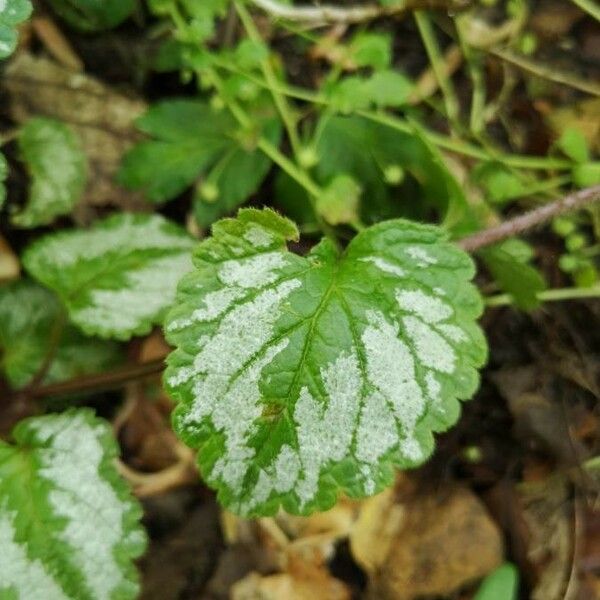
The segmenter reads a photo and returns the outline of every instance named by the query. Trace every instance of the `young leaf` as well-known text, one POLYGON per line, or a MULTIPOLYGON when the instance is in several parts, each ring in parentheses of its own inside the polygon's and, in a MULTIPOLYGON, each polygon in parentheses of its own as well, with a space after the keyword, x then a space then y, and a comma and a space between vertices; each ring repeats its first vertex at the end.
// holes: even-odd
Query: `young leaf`
POLYGON ((21 213, 13 215, 12 220, 15 225, 30 228, 51 223, 57 216, 69 213, 82 194, 86 184, 87 167, 86 158, 74 133, 64 124, 59 121, 41 117, 37 117, 29 120, 21 130, 18 140, 20 150, 32 180, 28 203, 21 213))
POLYGON ((185 100, 175 100, 161 103, 153 107, 137 122, 138 128, 155 139, 139 143, 126 155, 119 174, 119 181, 128 188, 143 190, 150 201, 160 203, 172 199, 189 187, 205 173, 214 193, 202 196, 202 187, 195 201, 195 212, 201 225, 208 225, 219 217, 236 208, 256 190, 266 175, 271 164, 270 160, 253 146, 253 140, 259 132, 276 144, 280 143, 281 129, 279 121, 270 117, 257 117, 258 127, 256 132, 240 132, 239 127, 227 112, 213 110, 207 103, 185 100))
POLYGON ((17 35, 16 26, 29 18, 32 8, 30 0, 4 0, 0 5, 0 60, 8 57, 15 49, 17 42, 17 35))
POLYGON ((352 175, 363 187, 363 197, 369 200, 361 206, 361 218, 368 223, 399 216, 409 216, 416 219, 425 219, 432 207, 444 216, 444 223, 456 236, 470 231, 466 226, 469 207, 461 187, 445 165, 438 151, 429 145, 416 126, 413 133, 404 133, 363 118, 338 116, 327 119, 322 128, 317 150, 320 159, 316 169, 317 177, 320 182, 326 182, 342 172, 352 175), (385 183, 385 175, 390 167, 400 167, 406 173, 400 188, 392 189, 385 183))
POLYGON ((518 597, 519 585, 519 574, 517 568, 511 563, 504 563, 485 578, 474 597, 474 600, 514 600, 518 597))
POLYGON ((115 27, 127 18, 134 10, 136 6, 136 0, 76 0, 48 0, 51 7, 59 16, 72 26, 83 31, 99 31, 115 27))
POLYGON ((546 282, 541 272, 530 263, 534 253, 530 246, 521 240, 517 239, 510 239, 493 246, 481 250, 480 254, 486 266, 502 290, 511 295, 517 305, 524 310, 534 310, 540 303, 537 294, 547 288, 546 282))
POLYGON ((67 309, 71 320, 89 335, 125 340, 134 335, 142 335, 149 332, 153 324, 161 323, 165 311, 173 302, 177 281, 191 269, 190 253, 195 241, 180 228, 158 215, 118 214, 97 223, 88 230, 78 230, 47 235, 28 248, 23 257, 23 265, 33 277, 57 293, 67 309))
MULTIPOLYGON (((210 225, 219 218, 235 210, 253 194, 260 186, 271 166, 271 160, 258 149, 245 148, 239 145, 228 150, 214 167, 207 177, 207 181, 215 186, 216 196, 211 202, 200 193, 195 194, 193 205, 194 214, 199 225, 206 227, 210 225)), ((277 146, 281 137, 281 122, 277 119, 272 119, 264 124, 263 136, 277 146)))
POLYGON ((181 281, 175 306, 166 320, 167 339, 178 348, 169 356, 164 385, 179 403, 174 414, 174 428, 186 443, 199 450, 199 464, 206 481, 218 490, 222 504, 245 516, 274 514, 280 505, 289 512, 303 514, 332 507, 340 491, 355 498, 376 493, 393 482, 393 467, 410 467, 424 462, 433 449, 432 431, 446 430, 459 416, 459 399, 469 399, 478 386, 478 369, 486 358, 486 343, 475 321, 483 309, 479 292, 470 282, 475 268, 469 256, 448 241, 440 229, 403 220, 386 221, 359 233, 340 256, 330 241, 324 240, 305 257, 288 252, 285 241, 298 238, 295 225, 270 210, 241 209, 237 218, 215 223, 212 238, 200 244, 194 255, 195 270, 181 281))
POLYGON ((0 287, 0 366, 12 388, 19 388, 27 385, 43 365, 48 353, 52 351, 52 345, 56 342, 56 349, 44 380, 45 383, 52 383, 85 374, 100 372, 115 365, 121 357, 121 351, 117 343, 84 337, 71 325, 61 325, 60 320, 61 307, 53 294, 32 282, 23 280, 0 287), (59 334, 58 340, 52 339, 59 334))
POLYGON ((143 554, 146 544, 146 536, 139 523, 141 509, 118 474, 113 462, 117 455, 117 448, 108 423, 94 417, 90 410, 73 410, 60 414, 29 418, 20 422, 13 431, 14 446, 0 441, 0 590, 0 597, 21 600, 40 598, 47 600, 93 600, 134 599, 140 590, 132 560, 143 554))

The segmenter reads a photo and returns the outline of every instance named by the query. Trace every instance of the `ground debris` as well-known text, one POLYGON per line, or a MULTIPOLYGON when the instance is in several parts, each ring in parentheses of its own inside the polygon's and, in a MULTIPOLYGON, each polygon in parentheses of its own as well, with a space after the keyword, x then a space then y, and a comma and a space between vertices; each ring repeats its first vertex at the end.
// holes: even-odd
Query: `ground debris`
POLYGON ((88 185, 74 215, 76 221, 85 223, 92 219, 97 208, 107 206, 117 206, 126 210, 141 209, 147 206, 139 194, 125 190, 114 182, 114 178, 124 152, 141 138, 133 127, 133 121, 144 112, 147 105, 143 100, 125 95, 114 90, 100 81, 83 73, 74 72, 45 57, 38 57, 26 52, 19 52, 7 66, 3 78, 3 85, 9 96, 9 108, 11 117, 19 124, 34 116, 45 116, 66 122, 80 138, 89 163, 88 185))

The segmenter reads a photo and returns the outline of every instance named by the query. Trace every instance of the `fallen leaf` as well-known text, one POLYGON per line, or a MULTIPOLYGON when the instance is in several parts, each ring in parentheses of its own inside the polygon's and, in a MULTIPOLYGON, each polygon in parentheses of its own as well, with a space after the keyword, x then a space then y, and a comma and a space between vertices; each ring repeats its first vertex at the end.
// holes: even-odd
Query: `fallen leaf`
POLYGON ((147 109, 145 101, 118 93, 100 81, 82 73, 76 73, 44 57, 36 57, 26 52, 20 52, 7 64, 3 80, 9 96, 11 114, 16 122, 22 123, 31 117, 42 115, 62 121, 69 125, 81 141, 90 166, 90 174, 87 188, 74 216, 77 222, 89 222, 94 215, 96 208, 106 206, 118 206, 126 210, 143 209, 146 205, 140 194, 125 190, 115 183, 114 177, 123 155, 140 137, 133 127, 133 121, 147 109))
POLYGON ((410 600, 426 596, 447 596, 485 576, 504 561, 502 535, 477 496, 465 488, 454 488, 442 494, 415 493, 396 501, 402 509, 390 503, 390 497, 383 494, 369 506, 366 502, 367 514, 358 518, 358 533, 353 533, 351 546, 357 560, 369 574, 369 597, 381 600, 410 600), (377 514, 382 523, 377 524, 377 514), (381 539, 382 549, 377 548, 381 539))

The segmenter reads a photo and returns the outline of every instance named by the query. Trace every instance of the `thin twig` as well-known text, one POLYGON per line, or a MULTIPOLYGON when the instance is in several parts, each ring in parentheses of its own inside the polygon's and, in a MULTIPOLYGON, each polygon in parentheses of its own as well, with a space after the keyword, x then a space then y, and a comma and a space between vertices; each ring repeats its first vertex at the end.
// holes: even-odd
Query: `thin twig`
POLYGON ((38 387, 34 389, 16 391, 15 396, 24 395, 31 399, 42 398, 94 391, 98 391, 118 388, 129 382, 160 374, 164 369, 164 358, 151 362, 127 366, 112 371, 79 377, 56 383, 38 387))
POLYGON ((482 248, 521 234, 542 224, 559 215, 579 209, 596 201, 600 200, 600 184, 570 194, 556 201, 545 205, 493 227, 477 232, 457 242, 460 247, 469 252, 473 252, 482 248))
POLYGON ((369 4, 347 7, 342 7, 329 5, 311 6, 295 6, 282 4, 275 0, 251 0, 253 4, 267 13, 272 17, 292 21, 317 24, 340 23, 346 24, 363 22, 378 18, 406 12, 412 10, 434 8, 456 9, 465 7, 467 3, 459 0, 408 0, 392 6, 369 4))

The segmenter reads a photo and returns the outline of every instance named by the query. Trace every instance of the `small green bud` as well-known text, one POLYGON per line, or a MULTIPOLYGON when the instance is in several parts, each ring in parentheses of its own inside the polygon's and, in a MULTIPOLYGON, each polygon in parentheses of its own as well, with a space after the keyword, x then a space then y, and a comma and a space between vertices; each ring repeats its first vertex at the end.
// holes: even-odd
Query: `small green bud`
POLYGON ((405 172, 403 168, 399 165, 392 164, 387 166, 384 171, 384 178, 386 182, 390 185, 399 185, 403 180, 405 176, 405 172))
POLYGON ((214 183, 209 181, 204 181, 200 187, 200 194, 203 200, 209 203, 215 202, 219 196, 219 190, 218 186, 214 183))
POLYGON ((566 237, 575 231, 576 225, 573 220, 566 217, 556 217, 552 223, 552 228, 554 232, 562 237, 566 237))
POLYGON ((587 245, 588 241, 585 235, 578 233, 573 233, 568 236, 565 241, 565 245, 569 252, 574 252, 581 249, 587 245))
POLYGON ((534 53, 537 47, 537 39, 535 35, 529 32, 523 35, 520 40, 519 45, 522 53, 526 55, 530 55, 534 53))
POLYGON ((309 169, 313 167, 318 163, 319 159, 318 154, 316 150, 313 146, 306 146, 301 148, 298 154, 298 159, 301 166, 306 169, 309 169))
POLYGON ((210 100, 210 104, 214 111, 220 111, 225 108, 225 104, 223 100, 220 96, 216 95, 213 95, 210 100))
POLYGON ((483 455, 481 447, 472 445, 474 446, 468 446, 464 448, 462 453, 465 460, 471 463, 478 463, 482 461, 483 455))
POLYGON ((567 273, 571 273, 578 269, 579 265, 579 259, 573 255, 567 254, 561 256, 559 260, 559 266, 561 270, 567 273))

